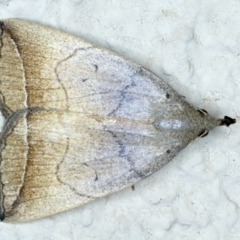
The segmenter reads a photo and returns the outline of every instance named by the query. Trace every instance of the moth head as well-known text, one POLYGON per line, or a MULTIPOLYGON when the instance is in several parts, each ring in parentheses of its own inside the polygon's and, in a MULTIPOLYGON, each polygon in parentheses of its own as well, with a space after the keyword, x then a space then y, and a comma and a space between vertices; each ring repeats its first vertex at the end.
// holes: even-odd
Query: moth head
POLYGON ((201 116, 204 120, 204 125, 202 129, 202 130, 199 131, 199 133, 198 137, 204 137, 208 135, 209 131, 210 130, 215 127, 217 126, 221 126, 225 125, 226 126, 230 126, 230 125, 235 123, 236 121, 236 120, 231 118, 227 116, 224 117, 224 119, 216 119, 210 116, 206 110, 202 109, 198 109, 198 111, 201 116))

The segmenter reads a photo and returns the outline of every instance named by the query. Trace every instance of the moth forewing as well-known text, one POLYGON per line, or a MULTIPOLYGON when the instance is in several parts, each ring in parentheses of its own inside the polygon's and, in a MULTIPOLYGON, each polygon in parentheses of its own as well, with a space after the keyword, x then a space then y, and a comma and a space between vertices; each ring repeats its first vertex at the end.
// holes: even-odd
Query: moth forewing
POLYGON ((73 208, 133 185, 138 181, 150 175, 164 166, 183 148, 200 135, 216 126, 233 124, 235 120, 228 117, 220 121, 191 107, 188 102, 159 77, 135 63, 107 50, 95 46, 69 34, 33 23, 21 20, 11 19, 1 22, 0 74, 1 111, 5 118, 1 134, 1 166, 0 170, 1 184, 1 218, 7 221, 26 221, 47 216, 73 208))

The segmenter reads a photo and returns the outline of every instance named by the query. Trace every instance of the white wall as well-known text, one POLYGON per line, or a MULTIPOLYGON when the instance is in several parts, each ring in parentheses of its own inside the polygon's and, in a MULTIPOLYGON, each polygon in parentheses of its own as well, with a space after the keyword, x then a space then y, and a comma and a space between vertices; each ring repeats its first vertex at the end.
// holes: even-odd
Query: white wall
MULTIPOLYGON (((43 0, 39 1, 29 0, 20 1, 14 0, 0 0, 0 19, 11 18, 20 18, 31 20, 70 32, 103 47, 110 49, 141 64, 161 77, 197 107, 203 108, 216 117, 227 115, 238 118, 240 111, 240 1, 234 0, 223 1, 219 0, 148 0, 65 0, 53 1, 43 0)), ((180 153, 171 163, 157 173, 136 185, 134 191, 128 189, 67 212, 27 223, 15 224, 0 223, 0 239, 6 240, 19 239, 44 239, 55 240, 75 239, 88 240, 92 239, 103 240, 109 239, 152 240, 158 239, 171 240, 207 239, 214 240, 226 239, 231 240, 240 239, 240 221, 239 217, 240 195, 240 128, 238 123, 228 128, 216 128, 205 138, 197 140, 180 153)))

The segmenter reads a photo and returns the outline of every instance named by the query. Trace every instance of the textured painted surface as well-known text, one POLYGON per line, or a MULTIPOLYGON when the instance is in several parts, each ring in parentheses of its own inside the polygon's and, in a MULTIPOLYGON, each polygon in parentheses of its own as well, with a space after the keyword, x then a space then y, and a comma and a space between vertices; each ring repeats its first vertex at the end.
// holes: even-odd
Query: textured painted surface
MULTIPOLYGON (((160 76, 195 105, 205 109, 216 117, 220 117, 224 114, 232 116, 239 116, 239 111, 239 41, 240 31, 238 26, 240 15, 240 3, 236 1, 165 1, 161 3, 157 1, 130 1, 126 3, 122 1, 44 1, 39 2, 29 1, 22 2, 14 1, 0 1, 0 18, 18 17, 36 21, 68 31, 132 59, 151 70, 160 76)), ((7 224, 1 223, 0 236, 4 239, 31 239, 34 235, 41 239, 47 238, 54 239, 76 239, 80 237, 84 239, 204 239, 239 239, 240 224, 239 219, 240 190, 239 137, 239 127, 237 123, 233 129, 219 128, 213 131, 208 137, 193 143, 162 170, 148 179, 136 185, 134 191, 128 189, 74 210, 45 219, 23 224, 7 224)))

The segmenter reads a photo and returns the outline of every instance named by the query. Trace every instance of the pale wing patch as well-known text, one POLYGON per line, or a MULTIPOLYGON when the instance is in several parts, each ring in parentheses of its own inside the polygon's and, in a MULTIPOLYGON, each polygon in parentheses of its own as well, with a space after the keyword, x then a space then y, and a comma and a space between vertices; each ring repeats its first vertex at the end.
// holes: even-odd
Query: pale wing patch
POLYGON ((147 73, 146 70, 138 66, 115 55, 98 48, 92 48, 88 49, 78 49, 69 57, 64 60, 57 66, 56 70, 59 80, 67 91, 67 99, 69 107, 69 110, 76 112, 91 113, 97 113, 104 116, 111 115, 118 117, 123 117, 140 120, 149 118, 149 111, 150 105, 166 101, 165 95, 161 93, 164 89, 164 84, 162 90, 158 85, 153 83, 152 78, 156 78, 153 74, 147 73))

